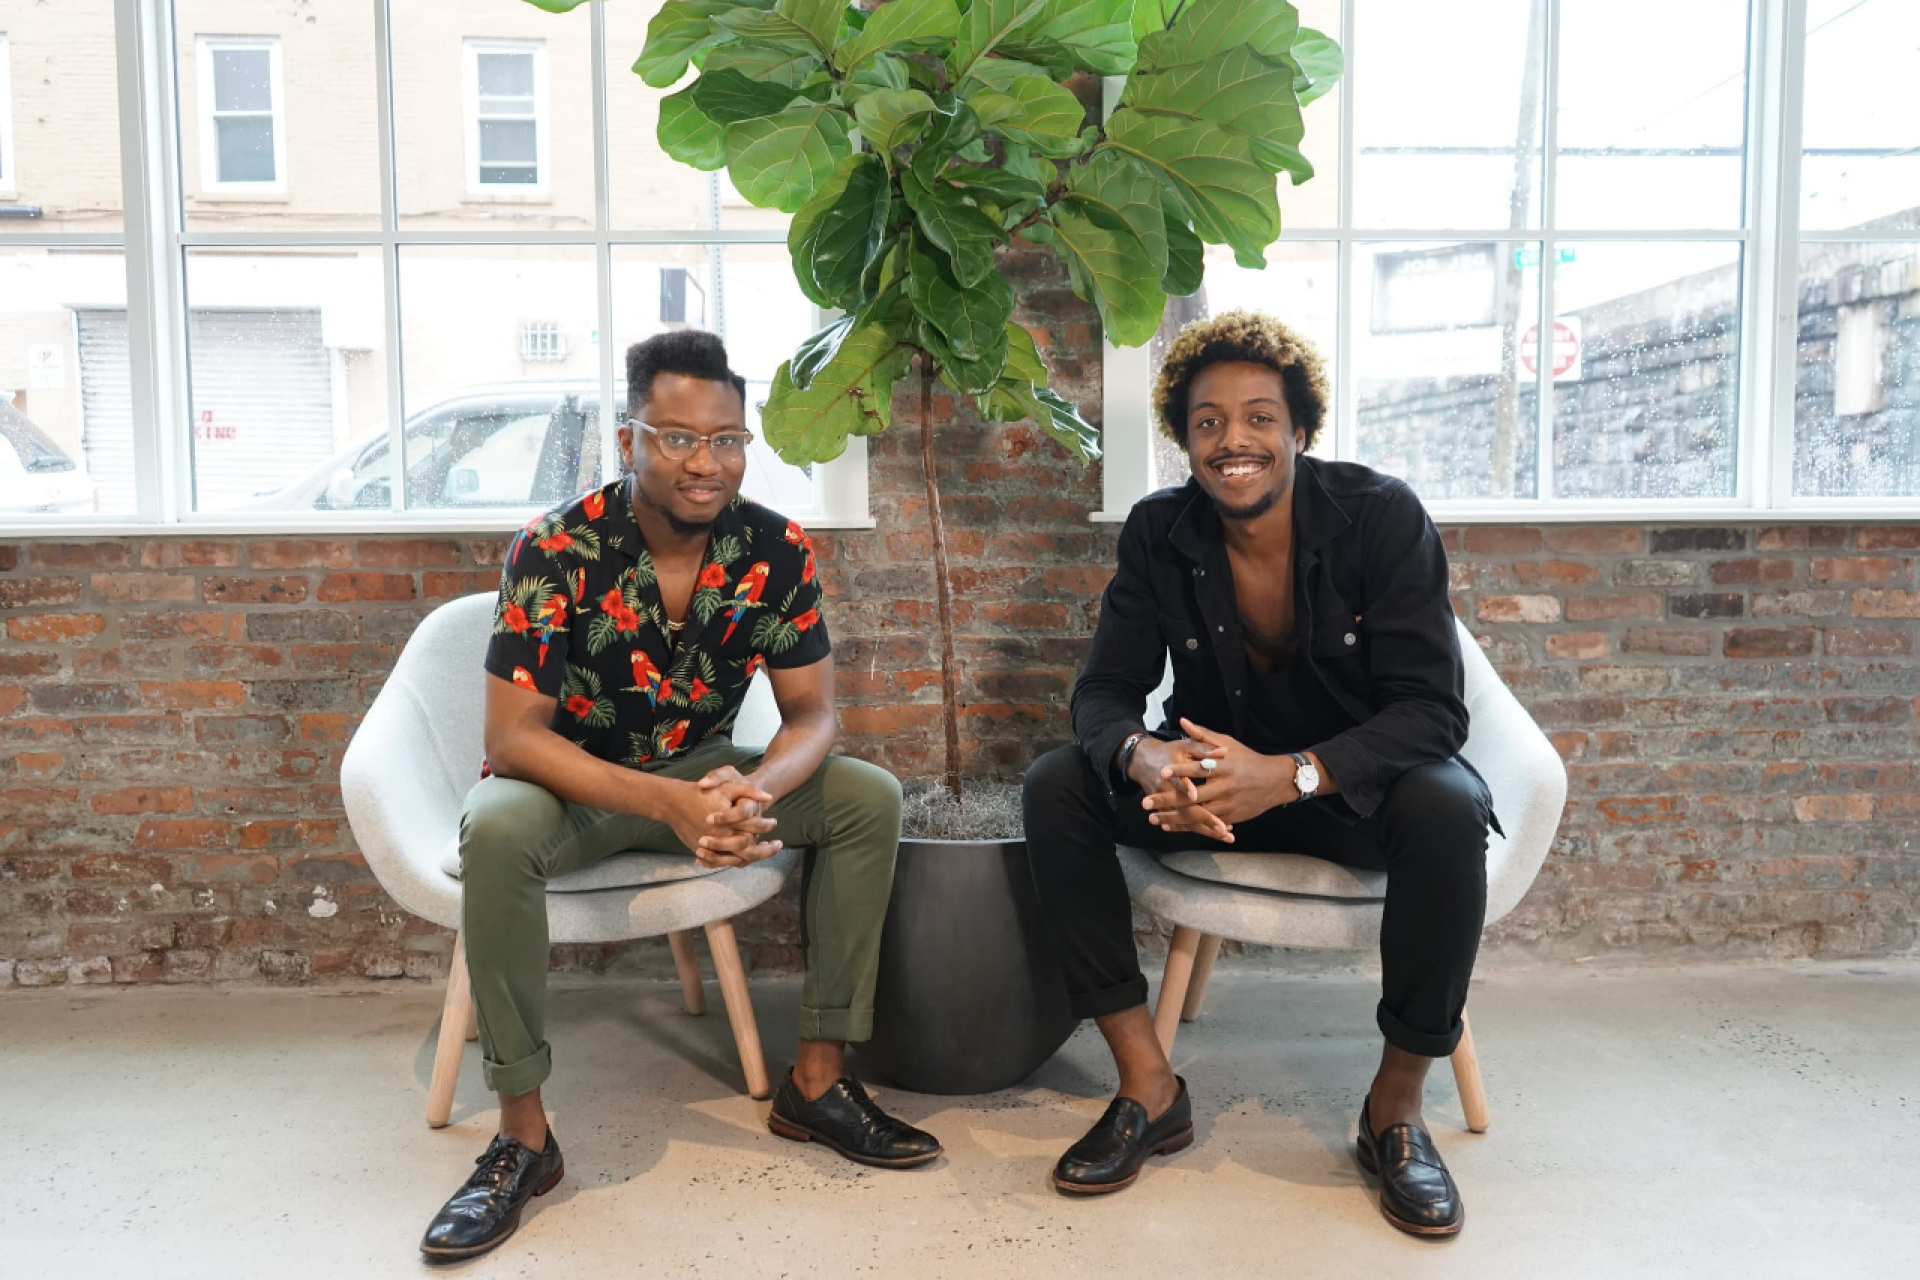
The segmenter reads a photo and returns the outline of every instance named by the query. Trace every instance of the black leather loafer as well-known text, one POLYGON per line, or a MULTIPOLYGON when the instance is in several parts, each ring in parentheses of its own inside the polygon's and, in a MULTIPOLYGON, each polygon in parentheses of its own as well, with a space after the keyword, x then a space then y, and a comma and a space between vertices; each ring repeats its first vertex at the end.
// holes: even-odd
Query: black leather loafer
POLYGON ((537 1152, 504 1135, 497 1135, 476 1162, 477 1169, 431 1221, 419 1248, 431 1261, 470 1258, 499 1246, 517 1230, 525 1206, 531 1198, 548 1193, 564 1175, 563 1157, 551 1128, 544 1149, 537 1152))
POLYGON ((1366 1102, 1362 1105, 1356 1145, 1357 1161, 1365 1172, 1381 1179, 1380 1207, 1387 1220, 1402 1231, 1419 1236, 1442 1237, 1458 1234, 1464 1222, 1464 1207, 1457 1187, 1426 1131, 1405 1123, 1391 1125, 1375 1139, 1366 1102))
POLYGON ((1095 1126, 1066 1152, 1056 1164, 1053 1181, 1059 1191, 1075 1194, 1103 1194, 1118 1191, 1135 1182, 1147 1157, 1174 1153, 1192 1144, 1193 1130, 1190 1099, 1185 1080, 1176 1076, 1180 1087, 1175 1100, 1161 1117, 1150 1121, 1143 1105, 1130 1098, 1116 1097, 1095 1126))
POLYGON ((844 1076, 816 1099, 808 1101, 794 1082, 790 1071, 774 1097, 767 1127, 777 1136, 801 1142, 819 1142, 851 1161, 881 1168, 909 1168, 929 1163, 944 1151, 936 1137, 885 1114, 852 1076, 844 1076))

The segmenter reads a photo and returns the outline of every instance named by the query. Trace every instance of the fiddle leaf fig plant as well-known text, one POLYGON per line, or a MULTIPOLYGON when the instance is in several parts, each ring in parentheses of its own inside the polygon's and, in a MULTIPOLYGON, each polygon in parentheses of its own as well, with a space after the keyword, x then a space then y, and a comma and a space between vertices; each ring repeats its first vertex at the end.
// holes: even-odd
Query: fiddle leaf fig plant
MULTIPOLYGON (((937 377, 993 421, 1031 420, 1083 462, 1099 456, 1098 431, 1053 389, 1032 335, 1014 319, 1015 292, 996 266, 997 249, 1021 243, 1049 246, 1063 260, 1073 290, 1097 309, 1110 341, 1140 346, 1158 330, 1168 295, 1191 295, 1204 283, 1204 244, 1228 245, 1242 266, 1258 268, 1281 229, 1277 179, 1309 180, 1301 108, 1330 89, 1344 69, 1340 48, 1324 34, 1303 28, 1287 0, 894 0, 864 8, 839 0, 665 0, 632 69, 651 87, 675 90, 660 102, 657 137, 668 156, 701 170, 727 169, 734 186, 752 204, 792 214, 787 244, 800 290, 839 318, 807 339, 777 371, 760 420, 768 444, 800 466, 839 457, 851 436, 877 434, 890 424, 894 387, 919 360, 921 433, 939 588, 948 788, 959 795, 959 758, 950 597, 932 438, 932 380, 937 377), (1125 78, 1118 108, 1094 122, 1068 82, 1077 74, 1125 78)), ((544 10, 568 11, 585 0, 528 0, 544 10)))

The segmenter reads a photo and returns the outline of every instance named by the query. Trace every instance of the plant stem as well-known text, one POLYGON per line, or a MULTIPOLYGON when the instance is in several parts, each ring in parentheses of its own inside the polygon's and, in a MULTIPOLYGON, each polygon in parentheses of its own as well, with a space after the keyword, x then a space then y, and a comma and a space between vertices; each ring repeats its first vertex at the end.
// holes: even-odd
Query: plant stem
POLYGON ((920 420, 922 455, 933 538, 939 627, 941 643, 942 713, 945 747, 945 786, 956 804, 962 797, 960 744, 957 720, 957 679, 947 543, 942 515, 933 438, 932 395, 936 367, 932 357, 923 353, 920 358, 921 386, 920 420))

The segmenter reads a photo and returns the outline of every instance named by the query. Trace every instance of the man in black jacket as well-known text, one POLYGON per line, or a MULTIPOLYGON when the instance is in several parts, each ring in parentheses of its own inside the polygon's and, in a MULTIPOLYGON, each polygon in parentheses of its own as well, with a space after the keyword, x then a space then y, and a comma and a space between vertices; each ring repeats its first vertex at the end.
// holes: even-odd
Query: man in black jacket
POLYGON ((1383 996, 1376 1015, 1386 1046, 1359 1118, 1358 1158, 1382 1178, 1382 1208, 1397 1227, 1422 1235, 1453 1235, 1464 1221, 1459 1193, 1426 1132, 1419 1105, 1429 1064, 1453 1052, 1485 910, 1487 829, 1497 827, 1485 782, 1455 755, 1468 734, 1463 677, 1442 541, 1407 485, 1364 467, 1309 457, 1329 399, 1321 357, 1281 323, 1236 311, 1187 326, 1170 350, 1153 392, 1161 427, 1187 450, 1193 479, 1138 502, 1120 536, 1118 565, 1072 705, 1077 743, 1042 756, 1025 778, 1025 827, 1037 890, 1057 941, 1075 1012, 1096 1020, 1119 1066, 1119 1093, 1100 1122, 1055 1166, 1060 1190, 1101 1194, 1130 1185, 1148 1156, 1178 1150, 1193 1140, 1190 1098, 1153 1033, 1116 847, 1296 852, 1389 873, 1382 931, 1383 996), (1174 679, 1165 726, 1150 730, 1141 717, 1171 655, 1174 679))

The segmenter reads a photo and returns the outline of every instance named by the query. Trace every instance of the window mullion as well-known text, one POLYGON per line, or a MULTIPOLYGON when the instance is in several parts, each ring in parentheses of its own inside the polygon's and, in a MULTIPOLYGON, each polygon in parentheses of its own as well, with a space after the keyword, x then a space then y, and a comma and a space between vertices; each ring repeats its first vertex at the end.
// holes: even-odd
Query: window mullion
POLYGON ((393 108, 391 0, 374 0, 376 101, 381 197, 383 307, 386 346, 386 387, 390 509, 398 512, 405 509, 404 407, 397 230, 397 181, 395 161, 397 146, 393 108))
POLYGON ((1554 419, 1557 336, 1556 292, 1557 278, 1557 176, 1560 33, 1560 0, 1546 0, 1541 98, 1542 120, 1539 314, 1536 330, 1536 451, 1535 502, 1550 503, 1555 495, 1554 419))
POLYGON ((599 373, 601 388, 599 423, 602 482, 610 481, 618 472, 617 424, 625 419, 625 406, 615 400, 617 345, 614 338, 610 197, 610 163, 608 125, 605 6, 595 5, 591 7, 590 36, 592 74, 593 155, 595 187, 599 373))
POLYGON ((1800 189, 1802 126, 1800 105, 1804 84, 1807 0, 1779 0, 1767 6, 1767 108, 1762 127, 1768 132, 1761 153, 1768 162, 1759 213, 1766 230, 1754 249, 1761 258, 1762 288, 1754 348, 1765 347, 1757 408, 1754 429, 1764 463, 1764 489, 1755 493, 1757 504, 1773 510, 1792 504, 1797 368, 1800 189))
POLYGON ((1332 456, 1340 461, 1359 459, 1356 384, 1353 367, 1355 356, 1352 297, 1352 276, 1354 269, 1353 213, 1356 158, 1353 55, 1355 21, 1354 0, 1342 0, 1340 18, 1340 41, 1347 67, 1341 86, 1338 118, 1336 196, 1336 259, 1334 389, 1332 456))

